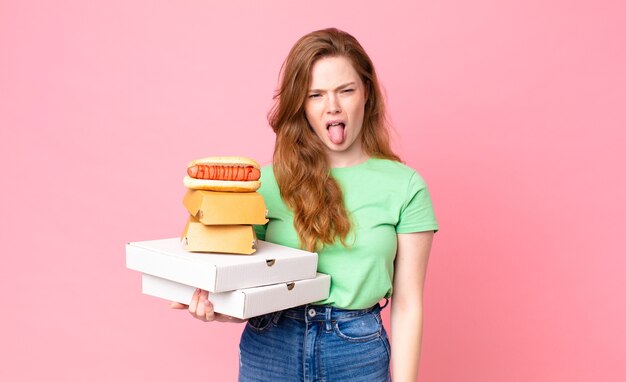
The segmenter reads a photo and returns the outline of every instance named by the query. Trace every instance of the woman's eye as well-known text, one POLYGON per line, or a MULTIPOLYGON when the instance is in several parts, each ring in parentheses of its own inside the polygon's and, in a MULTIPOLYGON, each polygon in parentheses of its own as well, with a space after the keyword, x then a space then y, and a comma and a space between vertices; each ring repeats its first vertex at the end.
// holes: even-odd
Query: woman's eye
POLYGON ((343 92, 345 93, 352 92, 355 90, 351 88, 347 89, 344 89, 343 92))
POLYGON ((314 93, 312 94, 311 94, 307 97, 312 98, 316 98, 320 96, 320 94, 314 93))

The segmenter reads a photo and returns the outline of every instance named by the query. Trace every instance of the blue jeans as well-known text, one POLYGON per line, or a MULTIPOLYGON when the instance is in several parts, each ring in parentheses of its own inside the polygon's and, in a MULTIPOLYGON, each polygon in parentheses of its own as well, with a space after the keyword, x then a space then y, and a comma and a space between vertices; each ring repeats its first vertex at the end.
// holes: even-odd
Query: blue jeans
POLYGON ((240 343, 240 359, 239 382, 292 381, 312 382, 317 381, 332 382, 337 381, 366 382, 390 381, 389 365, 390 357, 390 344, 380 316, 380 308, 378 304, 370 308, 362 310, 345 310, 323 305, 306 305, 249 319, 243 332, 240 343))

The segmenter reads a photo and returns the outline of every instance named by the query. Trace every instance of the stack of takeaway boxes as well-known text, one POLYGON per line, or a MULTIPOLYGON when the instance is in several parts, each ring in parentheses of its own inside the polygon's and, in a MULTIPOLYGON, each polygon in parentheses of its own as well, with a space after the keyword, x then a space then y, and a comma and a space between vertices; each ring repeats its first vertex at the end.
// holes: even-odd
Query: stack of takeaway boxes
POLYGON ((126 264, 128 268, 142 273, 142 293, 189 305, 196 287, 209 291, 209 298, 216 312, 243 319, 325 299, 328 295, 330 286, 330 276, 317 273, 317 254, 256 239, 252 224, 266 224, 266 207, 262 196, 256 192, 221 192, 189 189, 183 199, 183 203, 190 215, 181 238, 177 238, 127 243, 126 248, 126 264))

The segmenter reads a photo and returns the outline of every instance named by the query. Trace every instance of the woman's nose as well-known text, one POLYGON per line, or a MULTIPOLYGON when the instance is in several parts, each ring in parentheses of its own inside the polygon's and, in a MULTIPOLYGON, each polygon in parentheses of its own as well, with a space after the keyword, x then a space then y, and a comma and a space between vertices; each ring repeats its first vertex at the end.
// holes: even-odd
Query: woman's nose
POLYGON ((335 96, 335 95, 331 95, 327 98, 328 102, 327 107, 327 112, 331 114, 335 114, 341 112, 341 106, 338 97, 335 96))

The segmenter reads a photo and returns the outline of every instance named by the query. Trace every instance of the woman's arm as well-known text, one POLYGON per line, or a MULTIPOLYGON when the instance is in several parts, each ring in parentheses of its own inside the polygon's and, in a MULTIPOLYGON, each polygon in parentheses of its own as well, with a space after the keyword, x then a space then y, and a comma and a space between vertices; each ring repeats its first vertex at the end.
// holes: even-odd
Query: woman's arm
POLYGON ((392 373, 394 382, 416 381, 418 371, 422 333, 422 305, 424 284, 428 260, 434 234, 433 231, 405 234, 398 234, 398 247, 394 267, 393 294, 391 304, 391 311, 392 373))

